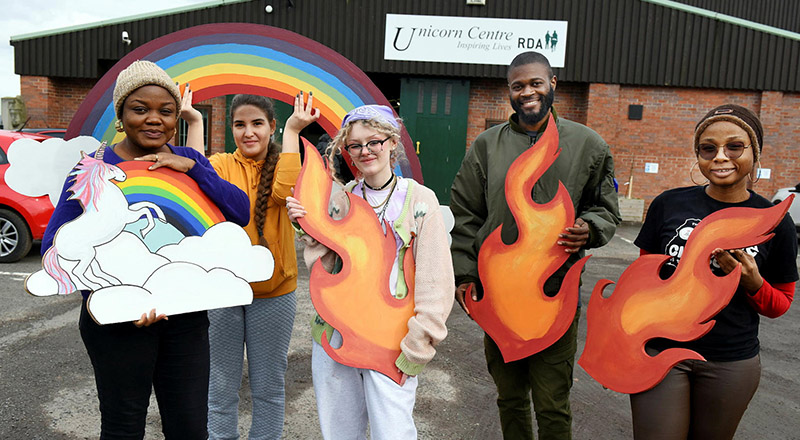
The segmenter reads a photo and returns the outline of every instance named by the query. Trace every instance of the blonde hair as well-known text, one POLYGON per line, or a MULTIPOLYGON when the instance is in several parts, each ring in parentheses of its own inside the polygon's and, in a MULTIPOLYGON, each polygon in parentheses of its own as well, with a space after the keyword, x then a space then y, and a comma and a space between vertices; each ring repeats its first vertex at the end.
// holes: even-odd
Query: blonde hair
MULTIPOLYGON (((326 156, 329 171, 333 180, 343 184, 341 177, 337 174, 334 165, 336 155, 341 155, 347 139, 354 124, 360 124, 386 136, 391 136, 397 145, 391 152, 389 165, 393 169, 399 160, 405 156, 403 144, 401 138, 401 130, 390 123, 373 118, 374 119, 363 119, 350 122, 340 129, 328 145, 326 156)), ((398 125, 402 122, 401 119, 397 118, 398 125)))

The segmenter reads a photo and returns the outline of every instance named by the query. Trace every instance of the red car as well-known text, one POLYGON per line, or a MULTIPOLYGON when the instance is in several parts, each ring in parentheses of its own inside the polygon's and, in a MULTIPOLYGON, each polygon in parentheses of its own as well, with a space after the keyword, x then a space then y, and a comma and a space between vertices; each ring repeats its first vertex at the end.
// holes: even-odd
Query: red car
POLYGON ((29 197, 18 193, 9 188, 5 181, 5 172, 10 166, 7 157, 8 148, 14 141, 24 138, 33 139, 40 142, 52 137, 44 135, 4 130, 0 130, 0 263, 7 263, 16 261, 26 256, 31 248, 33 240, 41 240, 50 217, 54 209, 47 196, 35 197, 29 197))

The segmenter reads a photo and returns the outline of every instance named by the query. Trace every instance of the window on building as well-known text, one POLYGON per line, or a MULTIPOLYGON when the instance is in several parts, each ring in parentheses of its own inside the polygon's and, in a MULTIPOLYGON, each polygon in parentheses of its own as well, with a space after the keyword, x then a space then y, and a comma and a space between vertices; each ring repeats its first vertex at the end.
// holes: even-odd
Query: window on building
POLYGON ((507 121, 508 120, 500 119, 485 119, 485 129, 488 129, 494 126, 499 125, 507 121))
MULTIPOLYGON (((209 140, 211 137, 211 132, 212 128, 210 122, 211 121, 212 107, 204 105, 193 105, 193 107, 201 112, 203 124, 203 144, 205 155, 209 156, 211 153, 209 146, 209 140)), ((176 141, 176 144, 182 146, 186 146, 186 141, 188 125, 183 119, 179 119, 176 141)))

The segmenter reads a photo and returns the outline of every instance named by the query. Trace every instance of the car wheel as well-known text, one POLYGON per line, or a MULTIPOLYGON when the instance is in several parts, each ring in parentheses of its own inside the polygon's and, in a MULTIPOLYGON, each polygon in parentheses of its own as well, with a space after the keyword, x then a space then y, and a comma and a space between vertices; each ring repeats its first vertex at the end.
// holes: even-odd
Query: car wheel
POLYGON ((23 218, 15 212, 4 209, 0 209, 0 263, 8 263, 17 261, 26 256, 30 250, 32 245, 32 238, 30 230, 23 218))

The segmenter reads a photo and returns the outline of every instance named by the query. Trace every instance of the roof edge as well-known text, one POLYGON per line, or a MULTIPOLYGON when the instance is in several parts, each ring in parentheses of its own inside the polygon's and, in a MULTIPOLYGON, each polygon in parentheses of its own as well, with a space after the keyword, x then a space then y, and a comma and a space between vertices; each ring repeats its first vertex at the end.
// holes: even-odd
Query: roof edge
POLYGON ((134 21, 166 15, 216 7, 231 4, 248 2, 252 0, 211 0, 206 2, 188 6, 184 6, 147 13, 115 18, 101 21, 36 32, 11 36, 10 43, 64 33, 85 30, 110 25, 134 21))
POLYGON ((701 16, 751 29, 762 32, 768 33, 782 37, 800 41, 800 33, 798 33, 752 21, 729 15, 716 12, 706 9, 684 4, 677 1, 669 0, 641 0, 641 1, 701 16))

